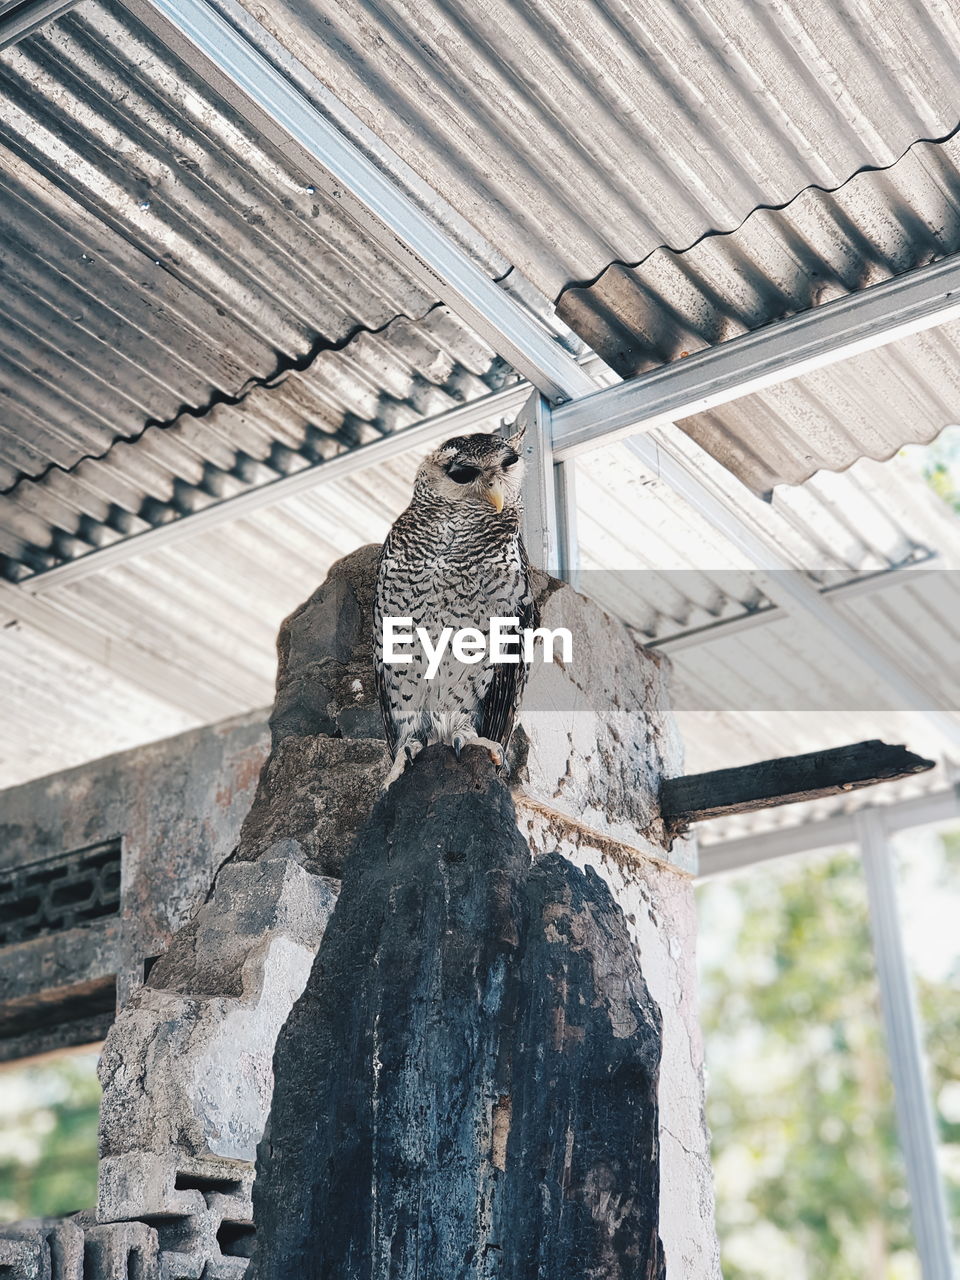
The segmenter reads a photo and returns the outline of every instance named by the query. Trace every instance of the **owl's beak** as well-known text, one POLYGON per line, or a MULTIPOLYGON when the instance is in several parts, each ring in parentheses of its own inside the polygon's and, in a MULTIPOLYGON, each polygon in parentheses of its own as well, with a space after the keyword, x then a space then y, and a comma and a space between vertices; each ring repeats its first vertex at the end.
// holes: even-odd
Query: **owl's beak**
POLYGON ((503 483, 501 477, 495 477, 486 484, 483 495, 486 499, 495 509, 498 514, 502 512, 504 504, 504 496, 503 483))

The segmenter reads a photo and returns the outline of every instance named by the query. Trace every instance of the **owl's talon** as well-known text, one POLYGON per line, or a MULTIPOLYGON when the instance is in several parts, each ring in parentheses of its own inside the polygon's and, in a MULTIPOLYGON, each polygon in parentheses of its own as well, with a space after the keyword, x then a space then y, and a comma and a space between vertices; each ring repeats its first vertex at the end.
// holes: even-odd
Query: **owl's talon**
POLYGON ((466 747, 477 746, 484 748, 493 764, 497 767, 502 767, 504 760, 504 754, 502 746, 498 743, 490 739, 478 736, 468 737, 464 735, 458 734, 454 736, 452 744, 458 759, 460 758, 462 750, 466 747))
POLYGON ((408 764, 412 762, 423 749, 424 743, 417 741, 413 741, 398 748, 391 768, 382 785, 382 791, 386 791, 400 776, 408 764))

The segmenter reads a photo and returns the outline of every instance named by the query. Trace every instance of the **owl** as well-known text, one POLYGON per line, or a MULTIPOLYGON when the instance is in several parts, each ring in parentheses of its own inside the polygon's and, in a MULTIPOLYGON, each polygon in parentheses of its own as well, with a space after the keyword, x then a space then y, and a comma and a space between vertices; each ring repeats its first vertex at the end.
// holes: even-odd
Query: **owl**
POLYGON ((469 745, 483 747, 496 765, 502 766, 528 672, 517 632, 536 625, 529 566, 521 535, 523 462, 520 456, 520 434, 509 438, 488 434, 453 437, 427 456, 417 471, 411 503, 392 526, 380 555, 374 607, 375 667, 386 736, 395 761, 384 786, 388 786, 424 746, 443 742, 458 754, 469 745), (383 618, 410 620, 412 630, 423 627, 435 643, 444 628, 475 628, 488 640, 493 617, 519 620, 510 644, 517 662, 463 661, 448 646, 432 678, 428 678, 427 651, 416 641, 405 649, 411 661, 390 663, 384 661, 383 618))

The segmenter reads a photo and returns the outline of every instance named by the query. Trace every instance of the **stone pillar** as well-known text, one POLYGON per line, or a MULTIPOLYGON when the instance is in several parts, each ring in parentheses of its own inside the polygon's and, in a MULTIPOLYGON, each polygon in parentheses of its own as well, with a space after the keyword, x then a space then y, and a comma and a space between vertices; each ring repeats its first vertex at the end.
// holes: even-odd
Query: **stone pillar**
MULTIPOLYGON (((273 1043, 305 985, 336 899, 348 849, 372 813, 386 765, 371 665, 369 624, 377 548, 347 556, 281 630, 277 700, 271 721, 272 749, 237 849, 218 873, 205 904, 173 943, 119 1017, 104 1051, 100 1223, 145 1222, 155 1241, 155 1261, 139 1262, 141 1275, 222 1277, 242 1275, 251 1246, 249 1191, 255 1150, 271 1105, 273 1043)), ((624 975, 621 1023, 613 994, 599 984, 611 1052, 619 1036, 643 1068, 629 1068, 650 1103, 640 1108, 660 1153, 657 1213, 631 1220, 640 1234, 658 1219, 667 1277, 697 1280, 718 1275, 695 997, 692 848, 682 841, 669 848, 655 804, 660 778, 682 772, 678 739, 670 718, 663 662, 635 645, 626 629, 570 589, 542 575, 538 584, 543 626, 568 626, 574 634, 574 662, 535 669, 512 750, 510 792, 472 760, 452 769, 447 751, 430 752, 407 783, 462 787, 469 770, 503 828, 487 871, 507 876, 515 908, 526 922, 516 942, 496 942, 551 983, 544 941, 561 931, 575 951, 577 929, 604 936, 624 975), (659 1081, 651 1064, 650 1029, 659 1022, 659 1081)), ((489 1120, 488 1164, 510 1158, 510 1134, 528 1132, 524 1152, 536 1138, 534 1094, 521 1108, 511 1094, 509 1127, 501 1110, 489 1120)), ((405 848, 408 892, 423 878, 439 911, 436 850, 405 848)), ((351 875, 372 874, 384 852, 383 813, 382 801, 351 875)), ((483 836, 464 862, 447 866, 467 910, 483 836)), ((564 1013, 571 1090, 577 1077, 576 1036, 587 1026, 564 1013)), ((514 1004, 517 1025, 534 1025, 520 985, 497 997, 514 1004)), ((315 968, 310 999, 335 1001, 315 968)), ((338 1062, 344 1082, 358 1069, 344 1049, 338 1062)), ((443 970, 443 939, 437 934, 433 955, 443 970)), ((645 1275, 660 1262, 651 1243, 645 1275)), ((474 919, 492 906, 477 898, 474 919)), ((355 902, 342 920, 362 918, 355 902)), ((273 1233, 278 1218, 259 1224, 273 1233)), ((647 1132, 624 1125, 624 1136, 647 1132)))
POLYGON ((272 1111, 259 1155, 253 1196, 259 1239, 252 1272, 257 1280, 411 1280, 423 1276, 476 1280, 496 1276, 663 1280, 663 1252, 659 1237, 659 1134, 657 1092, 661 1041, 661 1016, 645 985, 624 915, 595 871, 582 872, 557 851, 532 859, 507 789, 481 750, 468 750, 460 762, 443 746, 424 750, 379 803, 346 863, 341 893, 307 985, 277 1043, 272 1111))

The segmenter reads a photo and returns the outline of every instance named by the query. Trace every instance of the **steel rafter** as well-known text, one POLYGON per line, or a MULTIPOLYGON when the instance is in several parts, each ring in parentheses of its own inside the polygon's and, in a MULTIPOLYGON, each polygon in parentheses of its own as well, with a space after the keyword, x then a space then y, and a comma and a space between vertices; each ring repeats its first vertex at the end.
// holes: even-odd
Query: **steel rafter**
MULTIPOLYGON (((856 812, 846 812, 798 822, 741 836, 717 840, 709 843, 699 842, 698 880, 702 881, 741 870, 770 860, 856 843, 858 839, 856 812)), ((876 814, 886 836, 915 827, 960 821, 960 795, 955 785, 887 804, 863 806, 876 814)))
POLYGON ((664 426, 929 328, 960 317, 960 254, 952 256, 728 341, 556 408, 554 415, 554 446, 557 457, 562 459, 613 440, 664 426))
POLYGON ((856 814, 858 839, 868 896, 871 929, 894 1094, 899 1136, 906 1169, 914 1234, 924 1280, 954 1280, 951 1233, 937 1151, 938 1143, 922 1034, 910 966, 903 936, 897 897, 896 874, 893 852, 877 810, 867 809, 856 814))

